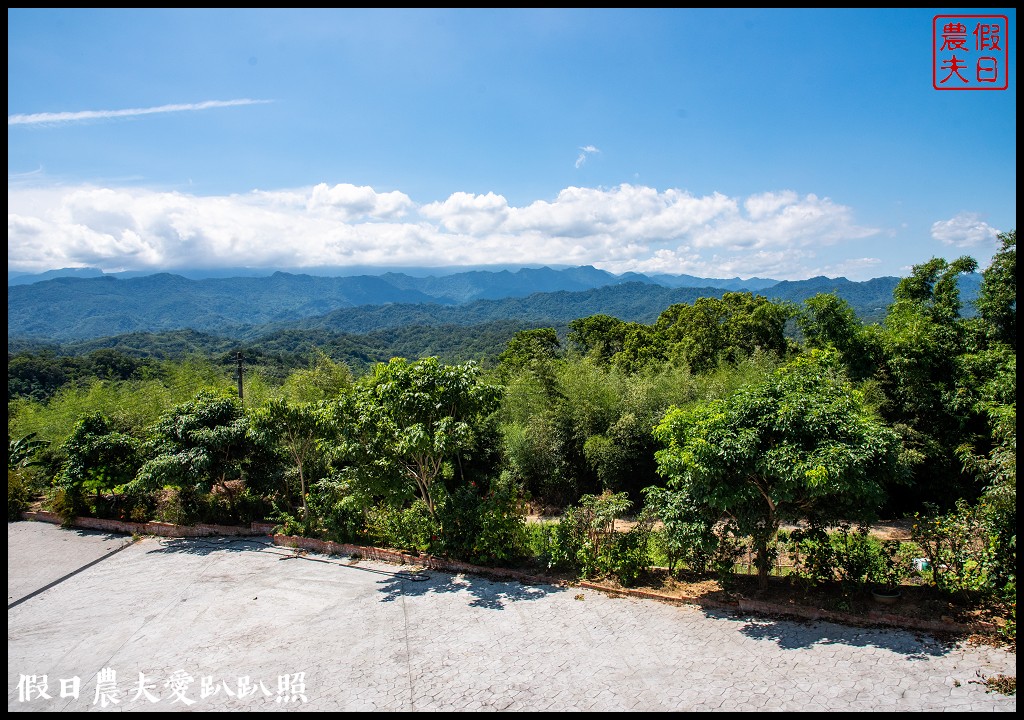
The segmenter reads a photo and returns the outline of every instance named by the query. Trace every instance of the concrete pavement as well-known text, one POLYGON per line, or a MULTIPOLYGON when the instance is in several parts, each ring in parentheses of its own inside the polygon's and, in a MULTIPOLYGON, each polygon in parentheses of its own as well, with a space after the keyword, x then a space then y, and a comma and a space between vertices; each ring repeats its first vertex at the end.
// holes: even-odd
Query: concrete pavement
POLYGON ((1005 649, 945 643, 923 634, 738 616, 644 600, 611 598, 595 591, 494 581, 339 557, 302 555, 255 538, 177 539, 146 537, 111 555, 124 539, 30 522, 9 523, 8 708, 12 711, 155 710, 378 710, 661 711, 665 710, 1016 711, 1016 698, 986 692, 983 677, 1015 674, 1015 655, 1005 649))

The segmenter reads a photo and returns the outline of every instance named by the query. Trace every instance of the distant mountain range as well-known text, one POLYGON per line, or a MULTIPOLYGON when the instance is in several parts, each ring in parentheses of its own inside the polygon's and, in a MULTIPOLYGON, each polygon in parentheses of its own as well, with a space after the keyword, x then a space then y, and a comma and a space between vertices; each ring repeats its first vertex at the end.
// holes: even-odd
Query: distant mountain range
MULTIPOLYGON (((862 318, 876 320, 883 316, 899 278, 885 277, 862 282, 818 277, 800 281, 779 281, 758 278, 708 279, 684 275, 614 274, 588 266, 555 269, 550 267, 468 271, 422 276, 404 272, 338 277, 276 272, 269 276, 189 278, 165 273, 136 277, 111 276, 96 270, 53 271, 37 276, 8 274, 8 341, 17 338, 61 343, 142 332, 161 332, 186 329, 236 338, 251 338, 288 329, 359 333, 417 325, 470 325, 506 320, 539 325, 563 323, 600 312, 631 321, 652 322, 668 305, 745 289, 775 300, 800 302, 820 292, 835 292, 850 303, 862 318)), ((965 302, 976 297, 980 276, 962 278, 961 286, 965 302)))
POLYGON ((745 280, 738 277, 727 279, 704 278, 688 275, 626 273, 618 275, 589 266, 556 267, 504 266, 499 265, 450 268, 389 268, 361 267, 355 268, 325 267, 306 269, 219 268, 215 269, 184 269, 168 273, 137 271, 106 273, 97 268, 66 268, 38 273, 8 272, 8 286, 24 285, 60 278, 114 278, 123 280, 150 277, 157 274, 172 274, 191 280, 214 280, 269 277, 280 274, 306 276, 335 280, 349 280, 358 276, 382 277, 396 287, 418 289, 432 296, 463 303, 474 299, 529 295, 533 292, 586 289, 634 281, 655 283, 669 287, 712 287, 730 290, 760 290, 771 286, 780 281, 755 277, 745 280))

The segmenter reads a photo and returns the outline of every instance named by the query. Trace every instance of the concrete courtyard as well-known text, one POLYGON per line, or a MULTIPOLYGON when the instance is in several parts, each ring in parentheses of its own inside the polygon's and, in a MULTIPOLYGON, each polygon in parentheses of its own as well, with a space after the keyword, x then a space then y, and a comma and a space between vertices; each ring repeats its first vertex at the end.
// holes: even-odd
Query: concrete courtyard
POLYGON ((739 616, 647 600, 617 599, 589 590, 500 582, 340 557, 300 554, 261 538, 139 539, 31 522, 8 524, 8 711, 165 710, 202 711, 327 710, 468 711, 686 711, 690 710, 891 711, 1016 711, 1016 698, 985 691, 984 677, 1015 674, 1015 654, 1003 649, 945 642, 921 633, 739 616))

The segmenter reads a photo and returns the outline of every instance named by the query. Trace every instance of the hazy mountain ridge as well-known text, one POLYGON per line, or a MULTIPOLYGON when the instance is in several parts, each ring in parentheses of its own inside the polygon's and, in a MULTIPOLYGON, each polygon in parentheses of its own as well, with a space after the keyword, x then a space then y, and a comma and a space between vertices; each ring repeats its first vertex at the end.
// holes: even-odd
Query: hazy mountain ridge
MULTIPOLYGON (((553 292, 578 292, 642 281, 653 287, 667 286, 635 272, 620 276, 589 266, 555 269, 549 267, 467 271, 447 274, 419 276, 396 272, 377 275, 329 276, 275 272, 270 275, 191 279, 168 272, 132 277, 99 273, 96 269, 74 269, 41 274, 47 279, 29 282, 33 276, 9 274, 8 298, 9 336, 35 337, 65 341, 132 332, 157 332, 188 327, 204 331, 238 333, 249 327, 287 323, 325 315, 343 308, 400 304, 412 315, 429 324, 437 324, 436 310, 412 310, 413 306, 470 304, 478 300, 499 300, 553 292)), ((388 328, 407 322, 388 321, 388 328)), ((731 289, 739 279, 724 282, 731 289)), ((365 329, 368 320, 355 323, 365 329)), ((690 282, 686 275, 679 282, 690 282)))
MULTIPOLYGON (((186 328, 236 338, 252 338, 289 328, 361 333, 410 325, 436 326, 442 324, 462 326, 508 320, 524 323, 561 324, 601 312, 630 321, 651 322, 669 305, 739 289, 736 283, 772 283, 752 290, 771 299, 798 303, 820 292, 835 292, 850 303, 863 319, 878 320, 892 300, 892 291, 900 278, 885 277, 857 283, 844 278, 818 277, 800 281, 744 280, 707 280, 703 287, 692 286, 693 276, 656 276, 658 280, 635 272, 619 276, 588 266, 557 270, 546 267, 496 271, 470 271, 441 276, 415 277, 404 273, 331 277, 274 272, 271 276, 191 279, 167 273, 124 279, 103 275, 96 277, 59 277, 29 284, 8 285, 8 336, 12 338, 68 342, 140 332, 163 332, 186 328)), ((965 302, 976 296, 980 276, 961 278, 965 302)))

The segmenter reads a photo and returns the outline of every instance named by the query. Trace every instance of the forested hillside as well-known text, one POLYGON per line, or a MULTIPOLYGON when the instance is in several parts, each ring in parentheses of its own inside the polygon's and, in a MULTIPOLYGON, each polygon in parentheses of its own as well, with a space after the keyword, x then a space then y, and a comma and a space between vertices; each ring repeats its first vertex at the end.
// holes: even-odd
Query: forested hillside
MULTIPOLYGON (((359 322, 380 326, 415 310, 423 323, 345 335, 350 311, 336 311, 299 328, 282 326, 250 343, 186 330, 87 341, 49 350, 27 344, 9 358, 9 514, 18 512, 32 492, 45 493, 49 506, 67 518, 85 514, 178 522, 236 521, 271 515, 288 532, 439 553, 480 562, 511 562, 528 553, 524 506, 564 512, 558 525, 536 536, 541 561, 582 575, 611 573, 633 583, 658 549, 670 568, 729 576, 739 547, 753 553, 762 587, 783 547, 807 559, 795 571, 800 582, 897 583, 915 552, 933 565, 927 581, 943 592, 984 593, 1015 609, 1016 306, 1015 233, 1001 234, 1002 248, 984 272, 971 313, 960 287, 978 268, 973 258, 930 259, 895 284, 881 322, 865 324, 839 292, 819 292, 798 303, 746 292, 715 292, 637 284, 454 305, 365 307, 359 322), (882 514, 915 516, 912 548, 874 546, 850 529, 882 514), (630 508, 642 508, 636 531, 619 535, 606 529, 630 508), (807 527, 782 540, 783 522, 807 527), (564 325, 537 325, 530 317, 564 320, 564 325), (243 353, 243 377, 236 376, 238 350, 243 353)), ((809 289, 858 288, 873 302, 883 285, 814 280, 809 289)))
MULTIPOLYGON (((359 333, 411 325, 469 325, 509 320, 540 324, 563 324, 577 317, 605 313, 627 321, 650 322, 668 305, 696 300, 700 296, 722 297, 723 287, 692 287, 686 277, 659 276, 660 283, 639 274, 617 276, 589 267, 559 271, 545 269, 495 273, 474 272, 441 277, 416 278, 394 273, 381 276, 323 277, 277 273, 269 277, 244 277, 191 280, 168 273, 122 280, 107 276, 93 278, 65 277, 8 288, 8 338, 15 340, 35 339, 50 342, 70 342, 140 332, 158 332, 188 329, 238 339, 252 339, 293 327, 359 333)), ((864 282, 821 278, 775 283, 758 291, 770 299, 800 302, 820 292, 836 292, 866 321, 882 318, 899 278, 879 278, 864 282)), ((977 280, 968 276, 962 281, 965 300, 971 301, 977 293, 977 280)), ((733 286, 739 281, 719 281, 733 286)))

